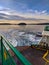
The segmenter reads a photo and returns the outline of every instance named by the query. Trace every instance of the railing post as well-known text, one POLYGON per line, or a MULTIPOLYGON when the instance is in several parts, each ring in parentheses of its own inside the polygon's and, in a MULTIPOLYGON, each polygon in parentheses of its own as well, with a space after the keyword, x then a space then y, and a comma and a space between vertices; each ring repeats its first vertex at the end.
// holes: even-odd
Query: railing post
MULTIPOLYGON (((4 56, 4 48, 6 48, 3 41, 4 40, 9 47, 17 57, 21 61, 23 65, 33 65, 16 48, 13 47, 13 45, 7 40, 3 36, 1 36, 1 55, 2 55, 2 65, 7 65, 8 62, 6 63, 6 61, 5 58, 4 58, 5 56, 4 56)), ((17 65, 15 63, 13 65, 17 65)), ((10 61, 12 63, 11 61, 10 61)), ((8 60, 9 61, 9 60, 8 60)), ((15 62, 15 61, 14 62, 15 62)))
POLYGON ((1 35, 1 51, 2 61, 2 65, 3 65, 3 39, 1 35))

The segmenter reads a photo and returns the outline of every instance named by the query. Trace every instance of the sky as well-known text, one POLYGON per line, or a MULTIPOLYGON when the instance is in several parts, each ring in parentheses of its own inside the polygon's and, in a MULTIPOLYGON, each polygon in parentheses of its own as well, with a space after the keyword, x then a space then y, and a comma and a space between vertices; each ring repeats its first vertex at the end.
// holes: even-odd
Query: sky
MULTIPOLYGON (((42 19, 49 19, 49 0, 0 0, 0 14, 3 14, 1 15, 0 16, 1 18, 0 19, 3 18, 7 18, 7 20, 10 16, 11 18, 12 20, 12 17, 11 17, 12 15, 15 20, 16 16, 20 16, 19 17, 20 19, 20 17, 29 18, 42 19), (4 16, 2 15, 5 14, 4 16)), ((18 18, 18 17, 17 17, 17 18, 18 18)))

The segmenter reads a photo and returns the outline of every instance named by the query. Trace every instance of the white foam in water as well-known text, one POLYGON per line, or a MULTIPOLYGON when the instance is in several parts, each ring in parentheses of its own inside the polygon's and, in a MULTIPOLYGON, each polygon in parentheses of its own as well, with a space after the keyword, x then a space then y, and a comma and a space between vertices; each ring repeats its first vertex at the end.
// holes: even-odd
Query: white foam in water
POLYGON ((35 35, 32 35, 30 34, 28 39, 31 41, 34 41, 35 39, 35 35))
POLYGON ((19 32, 19 36, 23 35, 25 32, 19 32))
MULTIPOLYGON (((19 46, 30 46, 32 44, 38 44, 38 42, 39 42, 41 38, 37 37, 35 37, 37 36, 33 34, 29 34, 22 31, 17 30, 13 30, 13 28, 11 31, 7 32, 1 31, 3 32, 1 32, 3 36, 4 34, 5 38, 7 38, 9 40, 14 47, 19 46), (25 33, 25 34, 24 35, 24 33, 25 33)), ((4 43, 5 44, 7 49, 9 50, 8 46, 4 43)))
POLYGON ((12 43, 13 46, 16 47, 18 43, 13 37, 11 44, 12 43))

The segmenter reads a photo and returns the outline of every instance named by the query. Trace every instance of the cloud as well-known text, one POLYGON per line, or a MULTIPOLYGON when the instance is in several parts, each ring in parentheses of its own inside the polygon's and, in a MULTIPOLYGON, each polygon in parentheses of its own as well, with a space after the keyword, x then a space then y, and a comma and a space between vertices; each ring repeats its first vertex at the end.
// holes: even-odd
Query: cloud
MULTIPOLYGON (((38 11, 38 10, 27 9, 24 13, 22 12, 18 12, 20 11, 13 10, 9 8, 4 8, 0 7, 1 11, 0 9, 0 14, 7 14, 3 17, 5 17, 9 18, 9 17, 13 17, 14 20, 15 19, 17 18, 15 17, 19 18, 17 17, 18 15, 20 20, 20 16, 22 18, 31 19, 35 18, 36 19, 48 19, 49 21, 49 16, 47 12, 47 10, 38 11)), ((2 15, 0 15, 0 16, 1 16, 2 15)), ((12 19, 12 18, 11 18, 11 19, 12 19)))
POLYGON ((37 14, 41 15, 42 14, 47 14, 47 10, 37 11, 39 10, 28 9, 27 11, 28 13, 37 14))
POLYGON ((42 13, 46 13, 48 11, 44 10, 43 9, 42 13))

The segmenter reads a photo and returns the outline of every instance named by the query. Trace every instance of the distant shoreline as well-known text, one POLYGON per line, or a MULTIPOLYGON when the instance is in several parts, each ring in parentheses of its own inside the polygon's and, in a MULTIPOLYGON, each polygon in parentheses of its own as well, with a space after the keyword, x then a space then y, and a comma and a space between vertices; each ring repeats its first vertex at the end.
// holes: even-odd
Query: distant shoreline
POLYGON ((22 23, 17 24, 5 23, 0 23, 0 25, 49 25, 49 23, 40 23, 32 24, 28 24, 24 23, 26 24, 20 24, 22 23))

